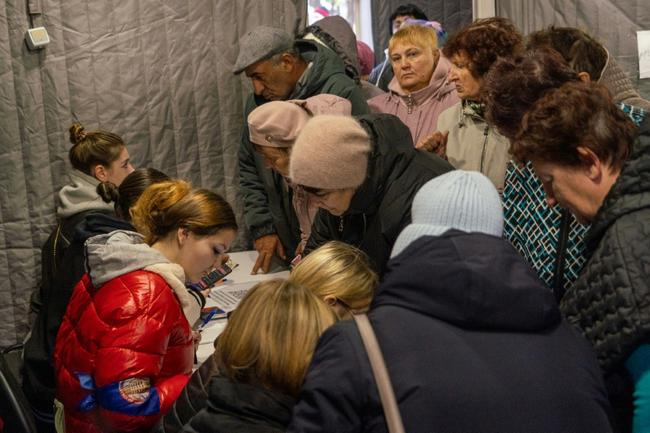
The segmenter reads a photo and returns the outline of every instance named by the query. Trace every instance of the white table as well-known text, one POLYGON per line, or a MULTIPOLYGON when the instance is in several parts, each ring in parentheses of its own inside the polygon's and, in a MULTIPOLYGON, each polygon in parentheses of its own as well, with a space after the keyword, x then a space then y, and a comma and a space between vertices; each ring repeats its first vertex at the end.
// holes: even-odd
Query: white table
MULTIPOLYGON (((258 255, 257 251, 244 251, 240 252, 229 253, 231 261, 239 265, 225 278, 230 282, 237 284, 250 283, 250 288, 261 281, 276 278, 286 278, 289 274, 289 270, 284 270, 278 265, 272 265, 270 272, 266 274, 251 275, 250 273, 256 260, 258 255)), ((199 365, 214 352, 214 341, 224 329, 228 320, 223 318, 210 321, 202 330, 201 342, 197 351, 197 358, 199 365)), ((214 306, 215 304, 211 298, 206 299, 206 306, 214 306)), ((213 289, 218 291, 218 287, 213 289)))

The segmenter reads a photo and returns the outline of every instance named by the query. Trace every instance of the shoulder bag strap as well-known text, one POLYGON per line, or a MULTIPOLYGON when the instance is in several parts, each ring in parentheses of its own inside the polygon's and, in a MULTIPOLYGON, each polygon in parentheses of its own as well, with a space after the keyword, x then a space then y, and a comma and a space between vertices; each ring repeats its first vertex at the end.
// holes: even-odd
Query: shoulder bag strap
POLYGON ((403 433, 405 432, 401 417, 392 386, 377 339, 366 314, 352 315, 358 328, 365 348, 370 361, 371 366, 378 389, 388 428, 389 433, 403 433))

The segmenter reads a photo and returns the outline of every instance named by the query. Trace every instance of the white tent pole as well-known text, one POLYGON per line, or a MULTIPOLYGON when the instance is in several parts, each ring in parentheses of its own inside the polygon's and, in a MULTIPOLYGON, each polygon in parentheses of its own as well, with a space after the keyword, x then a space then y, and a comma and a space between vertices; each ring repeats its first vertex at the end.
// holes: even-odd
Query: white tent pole
POLYGON ((496 12, 496 0, 473 0, 473 19, 486 18, 495 16, 496 12))

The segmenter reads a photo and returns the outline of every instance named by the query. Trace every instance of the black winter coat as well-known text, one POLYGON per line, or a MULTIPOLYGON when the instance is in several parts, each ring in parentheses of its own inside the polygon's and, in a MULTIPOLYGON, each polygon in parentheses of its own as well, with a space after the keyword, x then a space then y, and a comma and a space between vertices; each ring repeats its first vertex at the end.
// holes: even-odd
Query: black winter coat
POLYGON ((586 237, 586 252, 588 259, 580 277, 562 300, 561 309, 569 322, 577 326, 594 346, 600 365, 604 372, 611 401, 616 413, 618 431, 630 431, 633 409, 632 395, 634 388, 624 366, 626 360, 638 346, 650 342, 650 117, 646 117, 639 127, 639 132, 630 156, 595 217, 586 237))
POLYGON ((288 424, 295 401, 293 397, 263 388, 231 381, 225 377, 215 376, 210 383, 210 392, 207 406, 198 413, 187 423, 182 431, 186 433, 284 433, 288 424))
POLYGON ((618 368, 639 344, 650 342, 650 117, 646 117, 639 127, 639 134, 629 158, 594 219, 586 238, 588 261, 580 277, 563 298, 561 309, 569 321, 579 327, 595 348, 600 364, 606 374, 618 368))
POLYGON ((353 197, 349 208, 343 216, 335 216, 322 209, 318 212, 312 227, 312 233, 305 250, 306 254, 330 240, 338 240, 357 246, 369 256, 380 273, 384 271, 396 238, 404 227, 411 222, 411 205, 414 195, 424 183, 437 176, 454 169, 450 164, 437 156, 414 148, 410 131, 397 117, 389 114, 372 114, 356 117, 370 135, 372 148, 369 158, 366 178, 353 197))
POLYGON ((59 224, 44 246, 42 257, 43 277, 41 289, 42 306, 33 325, 32 332, 24 347, 23 389, 33 408, 45 414, 51 414, 55 389, 55 377, 53 359, 55 340, 74 287, 86 271, 85 266, 84 244, 87 239, 95 235, 108 233, 117 229, 134 230, 130 224, 115 217, 112 213, 92 210, 73 215, 59 224))
MULTIPOLYGON (((425 236, 415 241, 389 262, 388 270, 372 304, 369 315, 387 366, 406 431, 410 433, 543 433, 610 432, 607 399, 596 359, 589 344, 562 320, 553 295, 506 240, 486 235, 450 231, 439 237, 425 236)), ((318 344, 288 431, 292 433, 331 432, 387 432, 382 409, 368 359, 355 324, 348 321, 337 323, 323 334, 318 344)))

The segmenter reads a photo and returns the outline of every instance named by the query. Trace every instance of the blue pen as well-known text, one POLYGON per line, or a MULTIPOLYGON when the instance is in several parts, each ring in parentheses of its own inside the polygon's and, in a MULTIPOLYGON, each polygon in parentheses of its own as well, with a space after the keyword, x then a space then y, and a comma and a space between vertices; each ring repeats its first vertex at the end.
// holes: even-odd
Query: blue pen
POLYGON ((202 322, 198 328, 200 330, 201 330, 207 325, 217 312, 219 310, 215 309, 211 311, 210 311, 202 321, 202 322))

